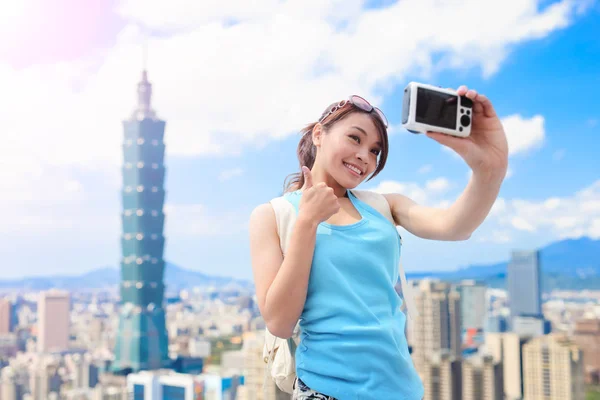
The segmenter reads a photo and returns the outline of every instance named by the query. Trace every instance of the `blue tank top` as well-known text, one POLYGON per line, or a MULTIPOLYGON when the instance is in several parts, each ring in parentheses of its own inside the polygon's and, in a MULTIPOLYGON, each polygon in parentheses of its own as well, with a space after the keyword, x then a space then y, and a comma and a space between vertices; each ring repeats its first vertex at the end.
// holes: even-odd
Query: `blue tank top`
MULTIPOLYGON (((313 390, 341 400, 352 399, 369 399, 422 400, 424 392, 423 385, 415 369, 409 352, 405 334, 406 317, 400 308, 402 301, 393 287, 398 279, 398 268, 400 252, 400 240, 396 228, 380 213, 357 198, 349 190, 348 197, 362 217, 358 222, 348 225, 332 225, 324 222, 318 226, 315 249, 311 268, 306 301, 300 319, 301 339, 296 351, 296 368, 298 377, 313 390)), ((284 195, 295 207, 297 212, 302 193, 298 190, 284 195)))

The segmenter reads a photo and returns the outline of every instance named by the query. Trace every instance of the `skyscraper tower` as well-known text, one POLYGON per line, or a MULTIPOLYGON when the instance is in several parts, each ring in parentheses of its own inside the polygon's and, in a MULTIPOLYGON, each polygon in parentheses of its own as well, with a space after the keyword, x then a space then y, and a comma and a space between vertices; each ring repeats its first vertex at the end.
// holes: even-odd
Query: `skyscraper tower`
POLYGON ((513 251, 511 260, 507 269, 507 281, 510 309, 510 314, 512 319, 519 316, 542 316, 540 258, 540 251, 513 251))
POLYGON ((163 280, 164 266, 163 253, 165 241, 163 234, 164 219, 163 208, 165 193, 163 185, 165 174, 164 160, 165 146, 163 141, 166 122, 158 119, 151 107, 152 87, 147 78, 145 69, 137 88, 138 104, 130 118, 123 122, 124 132, 123 157, 124 155, 122 202, 122 230, 121 245, 122 249, 121 270, 121 307, 115 352, 115 359, 111 369, 115 372, 125 371, 130 372, 162 368, 168 366, 168 339, 165 322, 165 312, 163 307, 164 287, 163 280))

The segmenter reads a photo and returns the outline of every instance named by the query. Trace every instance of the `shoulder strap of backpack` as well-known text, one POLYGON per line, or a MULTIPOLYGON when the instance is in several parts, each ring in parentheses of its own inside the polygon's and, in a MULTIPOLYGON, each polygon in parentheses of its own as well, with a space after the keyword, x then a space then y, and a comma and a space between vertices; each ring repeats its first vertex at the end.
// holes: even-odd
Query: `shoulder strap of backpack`
MULTIPOLYGON (((360 200, 366 203, 383 215, 396 227, 396 223, 393 217, 390 206, 386 198, 381 194, 373 191, 365 190, 351 190, 352 193, 360 200)), ((408 310, 408 312, 411 317, 415 317, 419 315, 418 311, 414 303, 413 295, 410 287, 407 282, 401 259, 399 260, 399 273, 404 301, 408 310)), ((402 244, 402 238, 399 234, 400 243, 402 244)))
POLYGON ((296 217, 296 212, 294 206, 289 201, 282 197, 277 197, 270 201, 275 213, 278 233, 280 238, 280 244, 283 254, 285 255, 296 217))

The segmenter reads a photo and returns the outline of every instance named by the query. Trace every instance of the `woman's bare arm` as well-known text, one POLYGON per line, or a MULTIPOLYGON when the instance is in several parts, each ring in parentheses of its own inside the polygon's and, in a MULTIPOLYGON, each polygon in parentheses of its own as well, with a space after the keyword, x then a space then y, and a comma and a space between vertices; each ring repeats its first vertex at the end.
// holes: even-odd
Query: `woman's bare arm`
POLYGON ((300 214, 297 219, 291 234, 285 259, 282 255, 279 235, 278 235, 274 210, 270 204, 266 203, 255 208, 250 216, 249 227, 251 260, 259 309, 270 332, 277 337, 290 338, 303 309, 305 303, 316 238, 316 232, 318 224, 305 218, 300 214))

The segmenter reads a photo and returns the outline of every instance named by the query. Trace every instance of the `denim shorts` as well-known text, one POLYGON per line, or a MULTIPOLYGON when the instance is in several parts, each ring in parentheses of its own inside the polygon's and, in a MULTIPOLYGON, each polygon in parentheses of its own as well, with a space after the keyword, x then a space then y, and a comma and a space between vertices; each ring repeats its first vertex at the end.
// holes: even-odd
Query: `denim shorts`
POLYGON ((335 398, 315 391, 311 389, 301 380, 297 377, 294 383, 294 387, 292 396, 292 400, 336 400, 335 398))

